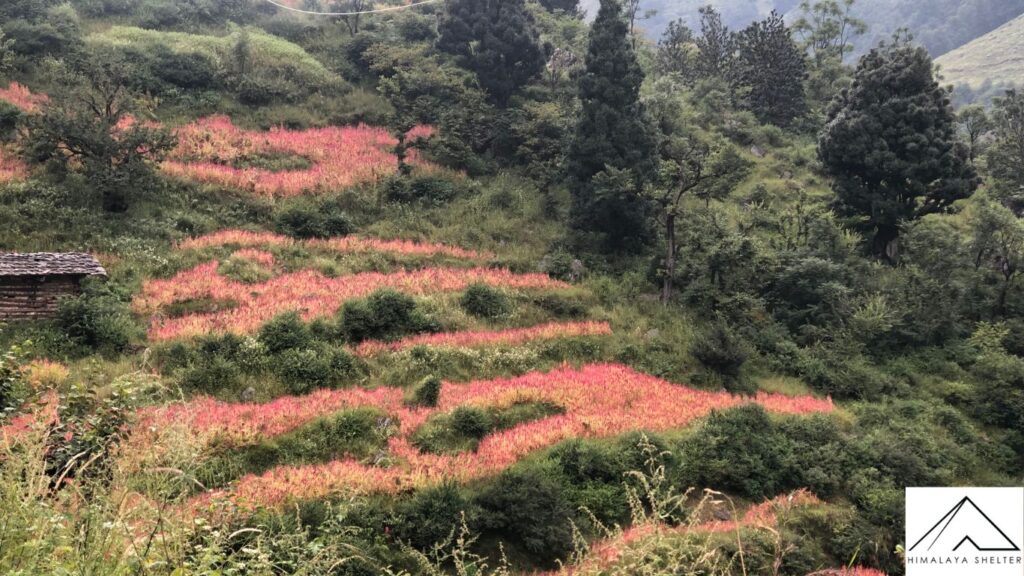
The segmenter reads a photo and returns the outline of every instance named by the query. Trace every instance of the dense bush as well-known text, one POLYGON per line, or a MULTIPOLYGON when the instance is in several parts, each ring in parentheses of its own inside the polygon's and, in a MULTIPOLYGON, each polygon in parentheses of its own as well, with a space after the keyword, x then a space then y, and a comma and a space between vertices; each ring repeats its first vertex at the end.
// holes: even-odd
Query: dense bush
POLYGON ((280 233, 301 239, 318 238, 327 238, 339 236, 345 236, 353 232, 355 227, 348 215, 343 212, 331 210, 326 207, 319 207, 304 203, 300 203, 288 207, 279 212, 275 219, 275 229, 280 233))
POLYGON ((391 290, 384 289, 376 292, 364 301, 347 302, 343 307, 341 315, 340 332, 350 342, 360 342, 371 339, 376 340, 392 341, 414 333, 438 331, 439 327, 418 310, 415 300, 408 296, 391 290))
POLYGON ((541 565, 553 565, 556 560, 564 559, 573 549, 571 522, 575 515, 566 498, 561 484, 544 471, 530 468, 521 468, 504 472, 475 498, 474 503, 481 509, 480 522, 482 528, 505 542, 519 546, 541 565))
POLYGON ((296 312, 289 312, 280 315, 268 322, 260 329, 259 340, 266 348, 269 353, 276 354, 289 350, 300 349, 309 349, 312 339, 309 329, 296 312))
POLYGON ((424 407, 436 407, 439 401, 442 385, 441 379, 433 376, 429 376, 420 382, 413 391, 413 404, 424 407))
POLYGON ((494 319, 508 314, 510 310, 510 304, 506 295, 499 290, 484 284, 474 284, 466 290, 460 300, 461 307, 472 315, 481 318, 494 319))
POLYGON ((304 394, 317 389, 334 387, 342 383, 355 372, 355 364, 351 355, 340 349, 291 349, 283 352, 274 359, 273 364, 274 373, 288 388, 294 394, 304 394))
POLYGON ((140 330, 133 320, 127 303, 110 287, 100 281, 86 281, 81 296, 67 298, 61 301, 58 311, 58 323, 70 339, 76 344, 89 349, 107 353, 119 353, 126 350, 133 338, 138 337, 140 330))
POLYGON ((474 520, 471 504, 463 495, 458 486, 450 481, 437 486, 418 491, 409 499, 401 503, 397 508, 397 514, 400 519, 397 529, 398 536, 416 548, 427 551, 431 546, 444 542, 457 533, 462 524, 463 516, 465 512, 467 524, 472 525, 474 520))
POLYGON ((741 381, 741 368, 746 362, 750 354, 749 348, 746 344, 729 326, 722 322, 717 322, 704 337, 698 338, 691 347, 691 354, 706 367, 723 376, 726 388, 734 392, 755 393, 757 388, 750 384, 744 385, 741 381))
POLYGON ((385 184, 385 196, 389 201, 399 203, 409 203, 442 204, 453 200, 459 192, 454 183, 450 180, 439 176, 417 175, 409 177, 395 177, 388 180, 385 184))

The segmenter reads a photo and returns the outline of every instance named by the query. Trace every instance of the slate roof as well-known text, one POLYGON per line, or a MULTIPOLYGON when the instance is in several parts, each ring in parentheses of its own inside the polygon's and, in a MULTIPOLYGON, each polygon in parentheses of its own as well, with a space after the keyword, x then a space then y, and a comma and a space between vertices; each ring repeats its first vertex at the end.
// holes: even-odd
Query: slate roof
POLYGON ((95 275, 106 276, 106 271, 102 266, 92 255, 84 253, 0 253, 0 277, 9 276, 78 276, 85 275, 90 276, 95 275))

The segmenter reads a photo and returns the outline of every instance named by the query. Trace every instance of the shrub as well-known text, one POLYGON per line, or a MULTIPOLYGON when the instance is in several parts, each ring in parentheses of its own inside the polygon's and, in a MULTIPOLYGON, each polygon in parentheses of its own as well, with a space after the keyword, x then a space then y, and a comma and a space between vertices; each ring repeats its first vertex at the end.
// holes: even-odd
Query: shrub
POLYGON ((366 301, 347 302, 343 307, 340 328, 342 334, 349 342, 360 342, 371 339, 375 340, 394 341, 411 334, 438 331, 439 327, 418 311, 415 300, 409 296, 390 290, 385 289, 374 292, 366 301))
POLYGON ((83 293, 79 296, 63 299, 59 305, 57 317, 58 323, 70 339, 78 345, 106 353, 119 353, 126 350, 133 337, 137 336, 138 328, 132 319, 128 305, 107 285, 101 280, 89 280, 84 283, 83 293))
POLYGON ((442 382, 438 377, 430 376, 421 381, 415 389, 413 393, 413 403, 418 406, 427 407, 437 407, 442 386, 442 382))
POLYGON ((719 322, 709 331, 705 337, 696 341, 691 348, 691 352, 695 358, 708 368, 726 377, 735 378, 739 376, 741 368, 749 356, 749 351, 745 343, 724 323, 719 322))
POLYGON ((461 307, 471 315, 481 318, 494 319, 508 314, 510 307, 508 299, 501 291, 484 284, 475 284, 467 288, 460 301, 461 307))
POLYGON ((17 408, 16 396, 19 389, 25 384, 24 371, 22 367, 22 353, 18 347, 10 347, 0 353, 0 422, 4 419, 9 411, 17 408))
POLYGON ((411 498, 398 506, 397 512, 401 520, 397 528, 398 536, 420 550, 425 550, 436 544, 444 542, 461 527, 463 513, 467 511, 467 524, 471 524, 472 516, 471 504, 462 494, 455 483, 447 482, 437 486, 419 491, 411 498))
POLYGON ((476 498, 475 502, 482 510, 480 517, 482 527, 503 541, 519 545, 540 565, 552 565, 558 560, 564 560, 573 549, 571 522, 573 515, 561 484, 544 471, 530 468, 518 468, 504 472, 476 498))
POLYGON ((489 414, 480 408, 461 406, 453 411, 450 417, 453 430, 460 435, 479 440, 486 436, 493 429, 493 423, 489 414))
POLYGON ((281 353, 274 361, 274 372, 293 394, 303 394, 321 388, 335 387, 354 371, 354 362, 348 353, 340 350, 330 351, 315 349, 300 350, 292 349, 281 353))
POLYGON ((241 371, 237 365, 229 360, 220 356, 201 356, 199 361, 187 367, 181 376, 181 386, 188 390, 208 394, 212 394, 220 390, 237 386, 241 377, 241 371))
POLYGON ((269 353, 276 354, 289 350, 309 348, 312 338, 308 328, 296 312, 290 312, 280 315, 269 321, 260 329, 259 340, 266 348, 269 353))
POLYGON ((454 183, 447 179, 435 176, 413 176, 411 177, 394 177, 388 180, 385 185, 385 196, 389 201, 399 203, 417 203, 442 204, 452 200, 457 196, 458 192, 454 183))
POLYGON ((329 211, 323 208, 302 203, 293 205, 281 211, 275 219, 275 228, 279 233, 302 239, 317 238, 327 238, 339 236, 345 236, 353 232, 354 226, 350 218, 343 212, 329 211))

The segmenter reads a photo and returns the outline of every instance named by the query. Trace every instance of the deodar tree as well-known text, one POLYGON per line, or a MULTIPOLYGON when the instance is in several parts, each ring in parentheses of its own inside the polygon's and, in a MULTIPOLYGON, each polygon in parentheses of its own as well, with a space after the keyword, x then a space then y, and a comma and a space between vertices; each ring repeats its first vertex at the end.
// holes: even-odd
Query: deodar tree
POLYGON ((573 212, 574 226, 581 230, 602 235, 607 246, 617 250, 646 237, 648 205, 639 194, 653 170, 654 141, 645 120, 639 93, 645 75, 638 62, 629 37, 628 25, 623 17, 621 4, 616 0, 602 0, 600 10, 591 30, 584 72, 580 80, 579 94, 582 107, 568 158, 569 171, 574 199, 573 212), (595 186, 595 176, 606 173, 599 186, 595 186))
POLYGON ((482 86, 496 103, 504 105, 515 92, 539 74, 544 68, 546 61, 532 15, 527 11, 524 0, 450 0, 446 14, 439 26, 438 48, 456 57, 460 65, 476 74, 482 86))
POLYGON ((946 90, 934 78, 932 59, 924 48, 914 45, 907 39, 896 38, 892 43, 881 45, 862 58, 857 68, 853 85, 836 97, 829 109, 826 126, 819 137, 818 152, 825 169, 833 180, 837 212, 850 219, 851 223, 872 236, 871 247, 875 255, 891 262, 896 260, 901 226, 929 214, 947 211, 958 200, 970 197, 979 185, 977 174, 970 164, 966 147, 957 139, 955 115, 946 90))
POLYGON ((781 15, 773 11, 769 17, 762 21, 753 23, 738 36, 739 53, 738 82, 744 90, 743 96, 747 106, 761 121, 784 126, 802 114, 806 108, 804 85, 807 75, 804 53, 794 41, 781 15))

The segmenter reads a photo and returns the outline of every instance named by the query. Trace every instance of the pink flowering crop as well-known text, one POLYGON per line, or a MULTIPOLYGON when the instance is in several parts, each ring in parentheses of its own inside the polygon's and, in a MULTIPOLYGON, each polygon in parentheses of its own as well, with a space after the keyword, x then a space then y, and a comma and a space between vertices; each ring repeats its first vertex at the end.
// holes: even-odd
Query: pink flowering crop
MULTIPOLYGON (((340 190, 360 183, 374 181, 397 170, 397 157, 392 152, 398 141, 387 130, 360 125, 355 127, 330 127, 299 131, 277 128, 267 132, 248 131, 235 127, 227 116, 214 116, 199 120, 178 130, 179 145, 162 167, 169 174, 206 183, 233 188, 268 197, 287 197, 340 190), (249 156, 269 153, 292 154, 304 157, 313 164, 309 169, 275 171, 259 168, 234 168, 231 163, 249 156)), ((435 168, 420 159, 417 150, 408 150, 408 163, 430 169, 435 168)), ((422 136, 431 134, 432 129, 418 126, 410 133, 422 136)))
POLYGON ((236 251, 230 257, 252 262, 271 269, 275 263, 275 257, 272 253, 261 250, 251 248, 247 248, 236 251))
POLYGON ((4 89, 0 89, 0 101, 4 101, 17 107, 27 113, 32 113, 39 112, 42 105, 48 101, 48 97, 44 94, 34 94, 26 87, 16 82, 11 82, 8 87, 4 89))
POLYGON ((157 314, 162 307, 181 301, 209 298, 214 300, 236 302, 237 306, 227 310, 153 321, 148 334, 151 340, 166 340, 215 333, 251 334, 275 316, 283 312, 296 311, 307 321, 332 315, 347 301, 364 297, 379 289, 388 288, 413 295, 460 291, 473 284, 479 283, 510 288, 560 289, 569 286, 542 274, 516 274, 504 269, 474 268, 466 269, 434 268, 388 273, 370 272, 335 278, 330 278, 316 271, 303 271, 278 276, 260 284, 245 284, 231 280, 217 273, 218 262, 212 261, 180 273, 172 278, 147 281, 134 303, 134 309, 141 314, 157 314))
POLYGON ((399 240, 384 240, 354 236, 327 239, 297 240, 289 237, 268 232, 255 232, 240 230, 224 230, 207 235, 185 240, 178 244, 179 249, 190 250, 224 246, 233 246, 255 248, 262 248, 296 246, 345 254, 378 252, 407 256, 419 256, 423 257, 440 256, 471 260, 480 260, 492 258, 494 254, 441 244, 399 240))
POLYGON ((6 183, 14 181, 23 180, 28 177, 28 166, 12 151, 6 147, 0 145, 0 184, 6 183))
POLYGON ((356 354, 365 357, 387 352, 394 352, 417 346, 466 348, 503 345, 507 346, 523 344, 527 342, 581 336, 597 336, 611 334, 611 327, 607 322, 586 322, 550 323, 532 327, 493 331, 472 331, 418 335, 394 342, 367 341, 356 347, 356 354))
MULTIPOLYGON (((445 383, 442 388, 438 408, 410 408, 402 404, 401 391, 391 389, 322 391, 301 398, 284 398, 262 405, 228 404, 208 399, 147 411, 141 419, 146 430, 158 432, 176 422, 185 426, 195 434, 236 444, 251 443, 298 428, 316 418, 337 412, 341 407, 376 406, 400 420, 399 434, 389 440, 389 452, 398 462, 390 468, 378 468, 347 460, 304 466, 275 468, 261 475, 244 476, 229 492, 211 493, 206 497, 229 496, 250 506, 276 506, 295 498, 302 500, 331 497, 351 491, 362 493, 389 493, 436 484, 446 478, 464 482, 497 474, 531 453, 572 438, 607 438, 640 429, 657 432, 681 428, 714 410, 738 406, 750 400, 722 392, 710 392, 686 388, 615 364, 596 364, 577 369, 565 366, 547 373, 537 372, 514 378, 477 381, 460 385, 445 383), (424 454, 413 446, 411 436, 433 414, 446 413, 460 406, 503 407, 524 402, 548 402, 562 407, 566 413, 522 424, 484 438, 475 452, 452 455, 424 454)), ((752 400, 776 413, 797 414, 832 411, 832 401, 806 397, 795 398, 761 393, 752 400)))

